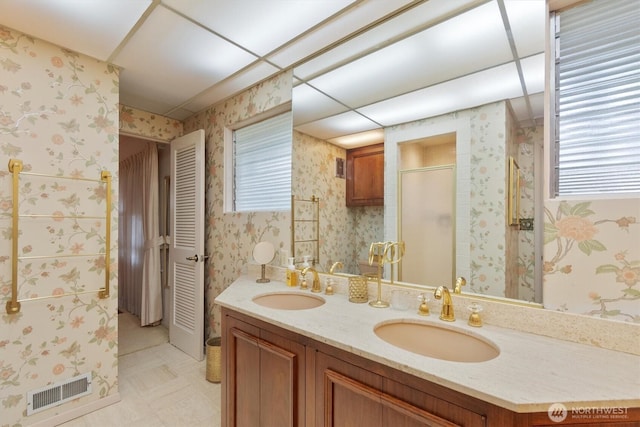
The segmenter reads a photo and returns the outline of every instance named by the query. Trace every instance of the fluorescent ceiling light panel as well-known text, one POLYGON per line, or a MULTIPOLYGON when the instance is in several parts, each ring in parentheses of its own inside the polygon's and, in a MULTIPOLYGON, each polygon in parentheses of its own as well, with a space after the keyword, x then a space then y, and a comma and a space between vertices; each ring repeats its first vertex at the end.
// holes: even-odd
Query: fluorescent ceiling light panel
MULTIPOLYGON (((375 49, 393 39, 414 31, 413 29, 423 27, 429 22, 433 22, 445 15, 474 1, 475 0, 432 0, 413 8, 406 12, 377 26, 313 59, 309 60, 294 69, 294 75, 306 80, 314 75, 325 71, 347 62, 362 52, 375 49)), ((398 8, 400 4, 379 1, 367 3, 357 8, 348 16, 340 21, 345 21, 355 14, 375 7, 376 16, 366 16, 366 22, 371 22, 383 15, 381 8, 385 8, 384 12, 388 13, 391 7, 398 8)), ((318 50, 328 44, 324 39, 314 48, 318 50)), ((344 28, 357 28, 351 23, 345 23, 344 28)), ((321 29, 324 33, 331 28, 321 29)))
POLYGON ((545 48, 545 39, 546 11, 545 0, 539 0, 515 1, 505 1, 505 6, 507 13, 517 51, 520 57, 524 57, 544 52, 545 48))
POLYGON ((259 61, 252 64, 231 78, 218 83, 197 95, 184 105, 192 110, 199 111, 230 97, 248 87, 250 87, 263 80, 278 73, 280 70, 267 63, 259 61))
POLYGON ((543 92, 545 87, 545 57, 544 53, 536 55, 521 60, 521 65, 525 82, 527 93, 531 94, 541 92, 543 92))
POLYGON ((388 126, 466 109, 509 98, 523 96, 515 65, 510 63, 417 91, 358 109, 359 112, 384 126, 388 126))
POLYGON ((339 115, 330 117, 314 122, 309 123, 296 127, 296 130, 313 136, 320 139, 327 140, 341 136, 348 135, 356 133, 380 128, 380 126, 355 112, 350 111, 339 115))
POLYGON ((163 0, 166 4, 208 27, 217 33, 247 48, 253 53, 263 56, 277 48, 327 18, 354 2, 354 0, 290 1, 243 0, 241 3, 227 0, 210 0, 206 1, 184 0, 163 0))
POLYGON ((311 87, 305 84, 293 87, 292 96, 293 124, 295 126, 344 112, 347 108, 311 87))
POLYGON ((310 81, 313 86, 352 107, 357 107, 429 86, 512 60, 511 52, 498 8, 494 3, 488 3, 420 33, 389 46, 310 81))
POLYGON ((125 67, 126 77, 124 82, 127 90, 131 90, 131 85, 139 85, 144 90, 156 94, 159 101, 166 101, 174 104, 191 97, 202 91, 202 87, 208 87, 232 74, 255 60, 255 57, 205 30, 193 25, 183 18, 162 7, 157 7, 116 58, 116 62, 125 67))
POLYGON ((384 129, 376 129, 371 131, 361 132, 356 134, 348 135, 328 140, 328 142, 345 148, 354 148, 380 143, 384 141, 384 129))
POLYGON ((282 67, 288 66, 304 59, 312 52, 321 51, 327 46, 338 41, 361 28, 410 2, 410 0, 396 0, 392 1, 375 1, 363 2, 351 9, 346 14, 326 23, 321 27, 303 36, 292 44, 280 50, 269 56, 269 60, 282 67))
POLYGON ((67 0, 0 0, 0 22, 14 29, 63 47, 104 61, 111 55, 151 3, 151 0, 93 0, 89 1, 67 0))

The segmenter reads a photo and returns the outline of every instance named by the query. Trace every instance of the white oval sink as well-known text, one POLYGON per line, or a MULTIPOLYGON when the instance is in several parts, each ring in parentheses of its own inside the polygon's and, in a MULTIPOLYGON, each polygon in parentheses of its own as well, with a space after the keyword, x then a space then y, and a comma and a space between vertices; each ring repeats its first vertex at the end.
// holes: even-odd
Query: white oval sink
POLYGON ((295 292, 282 292, 278 293, 269 293, 259 295, 253 298, 253 302, 262 306, 270 308, 286 310, 301 310, 314 308, 323 305, 325 302, 324 298, 311 294, 307 294, 295 292))
POLYGON ((375 334, 388 343, 405 350, 425 356, 442 360, 458 362, 482 362, 490 360, 498 356, 500 351, 496 345, 485 339, 469 332, 449 326, 440 325, 412 320, 398 320, 378 324, 374 328, 375 334))

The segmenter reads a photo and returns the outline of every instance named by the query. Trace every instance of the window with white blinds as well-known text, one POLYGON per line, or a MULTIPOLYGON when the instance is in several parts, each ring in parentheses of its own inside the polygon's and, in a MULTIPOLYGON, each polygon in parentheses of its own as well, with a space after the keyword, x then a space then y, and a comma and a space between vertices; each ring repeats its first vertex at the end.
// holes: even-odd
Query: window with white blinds
POLYGON ((640 192, 640 4, 636 1, 621 1, 595 0, 558 13, 554 18, 556 34, 555 53, 556 62, 555 71, 555 145, 556 151, 555 196, 571 195, 625 193, 640 192))
POLYGON ((234 211, 274 211, 291 209, 292 141, 292 124, 291 111, 234 131, 233 137, 234 185, 234 211))

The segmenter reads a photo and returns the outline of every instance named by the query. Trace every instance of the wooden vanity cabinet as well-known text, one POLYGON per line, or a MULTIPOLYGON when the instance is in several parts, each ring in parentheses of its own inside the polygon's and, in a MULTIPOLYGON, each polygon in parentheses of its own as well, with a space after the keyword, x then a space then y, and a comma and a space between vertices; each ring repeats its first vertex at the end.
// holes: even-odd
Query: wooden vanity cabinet
POLYGON ((346 185, 346 206, 350 207, 361 206, 384 206, 384 143, 369 146, 347 150, 346 185))
POLYGON ((226 308, 222 308, 222 427, 286 426, 329 427, 413 427, 434 426, 438 427, 547 426, 569 425, 577 427, 591 425, 623 427, 640 425, 640 408, 629 408, 627 420, 578 420, 569 418, 561 423, 551 422, 546 412, 530 413, 517 413, 395 369, 226 308))
POLYGON ((243 427, 270 426, 292 427, 305 425, 305 378, 305 349, 303 345, 223 313, 222 364, 222 382, 223 386, 222 409, 222 425, 243 427))
POLYGON ((451 427, 455 426, 482 427, 487 426, 486 416, 456 405, 386 377, 387 373, 384 369, 379 373, 372 372, 370 363, 364 362, 362 368, 335 357, 318 351, 315 358, 315 377, 316 413, 315 426, 347 427, 352 426, 383 427, 393 426, 404 427, 451 427))

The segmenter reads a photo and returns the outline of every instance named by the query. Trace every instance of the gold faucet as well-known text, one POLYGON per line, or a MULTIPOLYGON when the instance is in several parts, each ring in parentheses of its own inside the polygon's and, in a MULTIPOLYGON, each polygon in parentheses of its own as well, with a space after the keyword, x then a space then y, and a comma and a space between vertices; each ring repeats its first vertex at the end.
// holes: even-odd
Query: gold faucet
POLYGON ((452 301, 449 289, 445 286, 439 286, 434 292, 434 297, 437 299, 442 299, 443 303, 441 313, 439 317, 441 320, 448 321, 455 321, 453 302, 452 301))
POLYGON ((318 293, 322 292, 321 291, 321 285, 318 273, 314 267, 310 266, 305 268, 304 268, 301 273, 303 277, 305 277, 307 272, 312 271, 314 275, 313 283, 312 285, 311 292, 318 293))
POLYGON ((336 262, 334 262, 329 271, 329 274, 334 274, 334 270, 337 269, 342 269, 344 266, 342 262, 338 261, 336 262))
POLYGON ((466 279, 463 277, 458 277, 455 282, 453 290, 455 294, 460 294, 461 292, 461 288, 466 285, 466 279))

